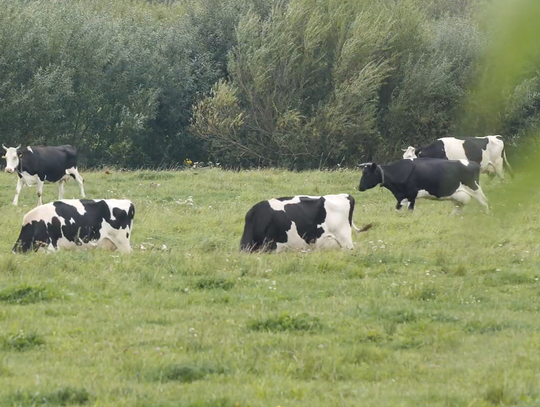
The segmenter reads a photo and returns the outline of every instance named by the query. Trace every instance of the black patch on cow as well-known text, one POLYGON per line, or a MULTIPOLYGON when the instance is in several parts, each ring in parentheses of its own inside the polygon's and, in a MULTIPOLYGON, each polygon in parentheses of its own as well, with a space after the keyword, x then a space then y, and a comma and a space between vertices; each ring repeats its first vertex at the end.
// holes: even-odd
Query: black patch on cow
POLYGON ((426 158, 424 157, 434 158, 447 159, 446 153, 445 151, 444 144, 441 140, 437 140, 427 146, 417 149, 416 152, 418 158, 426 158))
POLYGON ((349 225, 353 226, 352 225, 352 221, 355 204, 355 199, 351 195, 347 195, 347 199, 349 200, 349 206, 350 206, 348 219, 349 221, 349 225))
POLYGON ((92 241, 97 241, 101 237, 100 232, 103 220, 116 229, 124 229, 131 226, 135 212, 134 204, 131 204, 127 212, 120 208, 114 207, 112 213, 115 219, 112 219, 109 207, 105 201, 79 200, 86 212, 82 215, 78 212, 76 207, 61 201, 53 202, 56 214, 47 225, 44 221, 34 221, 23 226, 19 237, 13 249, 16 252, 26 252, 32 249, 36 250, 43 244, 50 244, 57 249, 59 239, 63 237, 78 245, 92 241), (61 218, 64 224, 62 225, 61 218))
MULTIPOLYGON (((284 205, 284 210, 276 210, 272 209, 268 201, 263 201, 258 203, 247 212, 245 219, 245 225, 240 245, 240 250, 250 252, 259 250, 268 251, 277 249, 277 243, 287 243, 287 232, 291 229, 293 221, 295 223, 298 233, 306 243, 310 244, 316 241, 324 232, 322 228, 317 226, 325 222, 326 216, 326 211, 324 207, 325 197, 312 198, 308 197, 300 197, 300 202, 288 204, 284 205)), ((293 198, 276 198, 280 201, 286 201, 292 199, 293 198)))
POLYGON ((482 160, 482 151, 485 151, 489 142, 489 138, 481 138, 469 137, 464 139, 463 148, 466 156, 469 161, 473 161, 480 164, 482 160))
POLYGON ((66 169, 77 167, 77 151, 73 146, 66 145, 56 147, 42 146, 32 146, 31 151, 27 148, 16 151, 19 156, 19 163, 17 171, 20 178, 22 172, 26 172, 32 175, 37 175, 41 181, 56 182, 63 178, 66 174, 66 169))
POLYGON ((438 198, 449 197, 455 192, 461 183, 474 190, 478 189, 480 165, 470 161, 468 166, 459 161, 442 159, 422 158, 414 160, 400 160, 388 165, 376 166, 376 164, 370 165, 364 168, 359 187, 361 191, 372 188, 381 182, 381 174, 384 173, 384 187, 390 190, 397 200, 396 209, 401 209, 401 200, 406 199, 410 202, 409 209, 413 210, 418 191, 423 190, 438 198))

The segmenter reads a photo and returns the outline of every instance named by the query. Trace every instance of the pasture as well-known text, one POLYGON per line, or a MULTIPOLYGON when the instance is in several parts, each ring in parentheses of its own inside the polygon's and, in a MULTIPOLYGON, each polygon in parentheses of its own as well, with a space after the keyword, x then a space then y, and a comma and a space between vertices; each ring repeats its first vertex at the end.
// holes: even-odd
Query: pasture
MULTIPOLYGON (((453 406, 536 405, 540 402, 540 325, 538 321, 540 263, 538 207, 523 205, 509 211, 503 192, 512 184, 481 178, 493 212, 487 217, 475 201, 464 208, 463 216, 451 216, 451 203, 419 200, 414 214, 396 214, 392 194, 381 187, 362 193, 356 191, 361 173, 353 170, 296 173, 279 170, 229 172, 213 168, 172 172, 82 172, 88 198, 129 198, 136 206, 131 256, 103 251, 11 254, 23 216, 36 202, 35 189, 23 188, 18 207, 12 206, 16 177, 0 173, 0 406, 187 406, 191 407, 304 406, 453 406), (349 251, 241 255, 238 250, 245 213, 260 199, 299 194, 323 194, 349 192, 356 198, 355 222, 358 227, 373 222, 371 231, 353 236, 357 249, 349 251)), ((57 198, 57 185, 44 186, 44 203, 57 198)), ((79 197, 75 181, 69 181, 65 198, 79 197)))

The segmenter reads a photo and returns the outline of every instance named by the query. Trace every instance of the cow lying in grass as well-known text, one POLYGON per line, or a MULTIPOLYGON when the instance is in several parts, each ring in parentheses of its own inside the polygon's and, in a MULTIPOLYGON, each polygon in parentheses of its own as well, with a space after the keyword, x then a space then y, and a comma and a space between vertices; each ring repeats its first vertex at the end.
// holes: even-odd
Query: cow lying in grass
POLYGON ((247 252, 258 251, 274 251, 279 252, 286 249, 329 248, 335 248, 354 249, 351 234, 351 226, 358 232, 369 230, 371 224, 359 230, 352 221, 355 203, 354 198, 346 193, 338 195, 314 196, 298 196, 266 200, 258 203, 250 209, 245 218, 245 226, 241 240, 240 249, 247 252))
POLYGON ((30 211, 24 216, 22 228, 18 239, 13 248, 13 252, 26 252, 43 248, 51 250, 101 247, 126 253, 131 252, 130 239, 135 210, 132 202, 128 200, 120 200, 109 199, 105 200, 62 200, 39 206, 30 211))

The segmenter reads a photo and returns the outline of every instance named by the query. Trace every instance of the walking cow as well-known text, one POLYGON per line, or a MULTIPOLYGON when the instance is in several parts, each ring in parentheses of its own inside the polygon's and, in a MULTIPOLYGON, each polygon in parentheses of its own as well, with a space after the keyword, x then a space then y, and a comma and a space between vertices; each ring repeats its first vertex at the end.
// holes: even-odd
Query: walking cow
POLYGON ((400 210, 402 206, 402 201, 406 199, 409 201, 409 211, 414 209, 416 199, 421 198, 444 200, 449 199, 457 203, 459 208, 468 203, 471 197, 475 198, 485 209, 487 213, 489 209, 487 200, 480 186, 479 181, 480 168, 479 164, 465 160, 449 160, 425 158, 411 160, 403 159, 387 165, 379 165, 375 163, 362 164, 363 172, 360 180, 359 191, 365 191, 380 184, 392 192, 397 201, 396 209, 400 210))
POLYGON ((261 250, 280 252, 287 248, 298 249, 313 248, 334 248, 339 247, 347 249, 354 249, 351 234, 351 225, 358 232, 369 229, 371 225, 359 230, 354 224, 352 220, 355 202, 353 196, 346 194, 315 196, 298 196, 266 200, 258 203, 249 210, 245 218, 245 228, 241 239, 240 250, 248 252, 261 250))
POLYGON ((459 160, 463 159, 475 162, 480 164, 481 171, 492 174, 494 172, 502 179, 504 178, 503 163, 504 161, 511 175, 511 168, 506 158, 504 147, 504 143, 500 135, 495 136, 459 138, 451 137, 446 137, 440 138, 427 146, 418 148, 410 146, 406 149, 402 149, 404 159, 427 158, 436 158, 452 160, 459 160))
POLYGON ((131 252, 130 239, 135 211, 133 203, 127 200, 106 199, 108 200, 62 200, 39 206, 28 212, 24 217, 21 232, 13 248, 13 252, 25 252, 45 248, 52 251, 62 248, 70 249, 102 247, 126 253, 131 252))
POLYGON ((81 197, 85 197, 83 182, 84 182, 77 169, 77 153, 75 148, 69 145, 65 145, 56 147, 40 146, 29 146, 20 150, 20 145, 17 147, 5 147, 2 143, 2 146, 6 151, 4 158, 6 159, 6 166, 5 171, 9 173, 17 172, 18 180, 15 197, 12 204, 17 205, 20 192, 24 184, 28 186, 37 185, 38 205, 42 205, 42 194, 44 182, 59 182, 59 200, 63 198, 65 183, 71 175, 77 182, 80 189, 81 197))

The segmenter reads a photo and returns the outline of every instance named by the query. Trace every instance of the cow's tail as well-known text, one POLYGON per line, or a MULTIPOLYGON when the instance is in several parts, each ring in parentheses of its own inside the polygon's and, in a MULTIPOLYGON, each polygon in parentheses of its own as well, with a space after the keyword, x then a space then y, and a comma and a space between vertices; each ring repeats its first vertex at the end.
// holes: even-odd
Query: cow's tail
POLYGON ((244 231, 241 238, 240 247, 240 251, 247 252, 251 252, 265 249, 264 244, 267 237, 268 239, 267 232, 272 220, 270 211, 266 210, 260 210, 261 202, 249 210, 245 217, 245 222, 244 231))
POLYGON ((357 226, 353 223, 355 222, 351 222, 351 225, 355 230, 358 233, 366 232, 367 230, 371 229, 373 225, 372 223, 368 224, 361 228, 360 229, 356 227, 357 226))
POLYGON ((358 233, 364 232, 368 230, 372 227, 372 224, 369 224, 361 228, 359 228, 355 225, 353 220, 353 216, 355 205, 355 200, 353 196, 351 195, 347 195, 347 199, 349 200, 349 211, 348 218, 350 226, 358 233))
POLYGON ((504 162, 506 165, 508 172, 513 179, 514 175, 513 170, 508 161, 506 155, 505 151, 505 147, 503 147, 502 153, 504 162))

